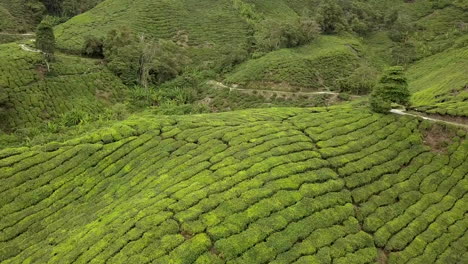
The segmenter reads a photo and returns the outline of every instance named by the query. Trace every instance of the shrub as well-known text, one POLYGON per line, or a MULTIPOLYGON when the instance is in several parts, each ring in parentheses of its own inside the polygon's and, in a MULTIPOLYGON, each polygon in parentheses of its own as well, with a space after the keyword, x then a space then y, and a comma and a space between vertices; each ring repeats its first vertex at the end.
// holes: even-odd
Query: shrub
POLYGON ((108 67, 127 84, 138 84, 146 87, 152 84, 159 84, 172 79, 181 74, 184 66, 190 62, 189 58, 185 55, 185 50, 169 40, 153 40, 140 36, 138 39, 133 32, 125 27, 118 30, 113 30, 109 32, 107 37, 104 41, 103 49, 105 58, 108 63, 108 67))
POLYGON ((335 1, 326 1, 319 6, 318 13, 318 18, 317 20, 323 32, 327 34, 340 33, 338 32, 345 31, 348 27, 347 22, 345 19, 345 14, 343 8, 335 1))
POLYGON ((84 55, 97 58, 103 58, 104 56, 104 40, 101 38, 96 37, 96 36, 89 35, 85 37, 85 41, 82 53, 84 55))
POLYGON ((377 112, 381 113, 385 113, 389 111, 392 103, 396 103, 401 105, 408 106, 410 98, 410 92, 409 92, 407 80, 403 73, 404 69, 400 65, 395 67, 391 67, 385 71, 383 76, 371 95, 370 102, 371 109, 377 112))
POLYGON ((55 37, 53 29, 53 25, 54 21, 52 17, 46 17, 38 26, 36 32, 36 47, 43 52, 45 57, 46 61, 51 61, 53 58, 55 50, 55 37))
POLYGON ((271 51, 283 48, 291 48, 310 43, 320 33, 320 29, 316 21, 306 17, 302 17, 294 22, 285 22, 281 23, 276 20, 272 20, 268 19, 263 21, 257 25, 257 29, 254 36, 257 48, 262 51, 271 51))
POLYGON ((348 92, 352 94, 356 94, 361 95, 370 93, 375 85, 376 81, 376 77, 377 73, 374 69, 368 66, 361 66, 352 73, 351 75, 346 78, 337 80, 337 85, 340 92, 348 92))
POLYGON ((82 111, 78 110, 73 110, 68 112, 67 112, 61 116, 61 122, 64 126, 69 127, 75 126, 83 123, 87 121, 88 117, 88 114, 82 111))
POLYGON ((388 113, 391 109, 391 103, 387 101, 380 96, 376 95, 371 95, 370 100, 370 106, 373 111, 379 113, 388 113))

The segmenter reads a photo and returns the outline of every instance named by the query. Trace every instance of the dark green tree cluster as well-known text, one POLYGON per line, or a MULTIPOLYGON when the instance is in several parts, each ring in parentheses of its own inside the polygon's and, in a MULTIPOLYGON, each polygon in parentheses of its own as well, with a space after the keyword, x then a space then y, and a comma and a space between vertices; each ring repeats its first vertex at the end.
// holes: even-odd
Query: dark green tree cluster
POLYGON ((185 66, 190 60, 186 54, 185 49, 179 46, 170 40, 153 40, 142 35, 138 37, 132 31, 127 28, 123 28, 118 30, 111 30, 105 39, 101 39, 93 36, 87 36, 83 50, 83 54, 90 56, 105 58, 108 67, 128 85, 137 84, 146 87, 152 84, 159 84, 172 79, 181 74, 185 66))
POLYGON ((0 95, 0 114, 5 108, 6 110, 6 106, 8 101, 8 97, 6 93, 5 92, 1 92, 0 95))
POLYGON ((258 23, 256 32, 254 36, 256 44, 258 50, 265 51, 271 51, 283 48, 292 48, 309 43, 314 39, 315 39, 320 32, 320 27, 312 18, 302 17, 294 22, 280 22, 276 20, 268 19, 258 23))
POLYGON ((366 35, 387 25, 392 23, 392 16, 395 14, 386 10, 376 10, 368 1, 358 0, 354 1, 344 0, 330 0, 328 1, 323 1, 318 8, 316 18, 322 30, 325 34, 333 34, 343 32, 343 31, 354 32, 361 35, 366 35))
POLYGON ((389 10, 376 10, 374 6, 367 1, 361 0, 328 0, 322 1, 314 13, 309 14, 305 14, 295 21, 282 22, 276 19, 264 19, 257 17, 253 20, 249 20, 254 25, 255 31, 254 36, 257 50, 268 52, 282 48, 291 48, 310 43, 319 33, 330 34, 334 34, 342 32, 353 32, 362 35, 366 35, 374 31, 384 28, 391 27, 398 18, 398 14, 389 10))
POLYGON ((71 17, 84 12, 90 9, 95 6, 103 0, 78 0, 80 1, 74 0, 41 0, 45 7, 49 15, 71 17))
POLYGON ((54 55, 56 47, 54 31, 53 30, 53 21, 51 17, 46 17, 38 26, 36 32, 36 48, 42 51, 43 57, 44 55, 44 60, 47 65, 48 72, 50 71, 49 62, 54 61, 54 55))
POLYGON ((408 87, 408 83, 406 78, 404 74, 404 68, 400 66, 395 66, 387 69, 372 93, 370 99, 370 105, 372 110, 376 112, 383 113, 387 113, 391 108, 391 104, 394 103, 405 106, 409 106, 410 102, 410 93, 408 87))

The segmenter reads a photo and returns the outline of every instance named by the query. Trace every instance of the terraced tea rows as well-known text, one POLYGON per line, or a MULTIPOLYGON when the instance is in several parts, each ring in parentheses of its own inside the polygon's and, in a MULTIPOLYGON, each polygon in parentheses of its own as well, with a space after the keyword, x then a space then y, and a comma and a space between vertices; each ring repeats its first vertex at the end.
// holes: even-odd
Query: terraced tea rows
POLYGON ((465 263, 468 259, 467 239, 468 143, 465 131, 458 131, 446 151, 437 153, 424 144, 420 121, 410 117, 384 116, 372 114, 363 109, 338 108, 326 109, 281 108, 252 110, 208 115, 161 117, 149 116, 131 119, 105 130, 61 143, 56 142, 30 148, 0 150, 0 263, 7 263, 352 263, 465 263))
POLYGON ((311 44, 303 47, 292 49, 283 49, 269 53, 261 58, 250 60, 242 64, 227 77, 226 82, 240 84, 248 88, 259 89, 267 89, 271 85, 273 90, 284 90, 296 92, 300 89, 307 92, 311 90, 336 88, 336 80, 340 78, 345 78, 352 74, 365 59, 361 58, 363 54, 357 51, 362 49, 361 43, 353 38, 333 36, 321 36, 311 44), (348 62, 343 65, 343 61, 348 62))
POLYGON ((102 110, 106 103, 110 103, 120 97, 127 88, 122 84, 120 80, 107 70, 104 66, 97 64, 94 60, 62 55, 57 55, 57 61, 52 64, 52 72, 48 73, 40 55, 22 50, 17 44, 5 44, 0 46, 0 92, 7 97, 4 107, 5 111, 0 111, 0 129, 7 130, 14 128, 22 128, 26 126, 36 124, 45 120, 57 117, 64 113, 73 109, 96 113, 102 110))
POLYGON ((171 1, 157 1, 139 0, 135 1, 123 0, 105 1, 90 11, 75 17, 66 23, 58 26, 56 32, 59 46, 66 49, 81 50, 84 37, 89 34, 103 36, 109 31, 118 27, 126 26, 139 33, 143 33, 152 37, 170 39, 181 33, 188 35, 189 46, 210 47, 216 44, 244 45, 247 41, 247 25, 234 8, 230 0, 211 0, 201 1, 187 0, 175 2, 171 1))
POLYGON ((466 79, 468 64, 468 47, 453 49, 448 51, 425 59, 415 64, 409 69, 410 87, 413 91, 412 102, 415 108, 429 113, 456 116, 468 117, 468 83, 466 79))

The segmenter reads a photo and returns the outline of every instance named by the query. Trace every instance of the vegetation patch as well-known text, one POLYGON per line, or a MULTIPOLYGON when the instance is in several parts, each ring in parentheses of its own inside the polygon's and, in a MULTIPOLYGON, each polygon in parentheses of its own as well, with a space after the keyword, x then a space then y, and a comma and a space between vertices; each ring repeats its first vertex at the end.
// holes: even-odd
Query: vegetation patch
POLYGON ((468 165, 468 141, 463 137, 454 137, 444 152, 435 153, 423 143, 419 120, 413 118, 374 114, 363 108, 332 107, 328 108, 280 108, 248 110, 218 114, 185 116, 165 116, 141 115, 100 130, 62 141, 22 148, 5 148, 0 151, 0 207, 0 262, 5 263, 31 262, 190 263, 325 263, 373 263, 385 260, 382 249, 389 253, 387 263, 396 264, 409 261, 435 263, 460 263, 466 255, 462 249, 466 244, 466 204, 468 165))
POLYGON ((431 147, 432 151, 437 152, 446 152, 448 147, 451 145, 452 141, 457 135, 456 131, 452 128, 446 125, 436 124, 425 124, 429 127, 424 127, 422 132, 424 141, 424 145, 425 144, 431 147))

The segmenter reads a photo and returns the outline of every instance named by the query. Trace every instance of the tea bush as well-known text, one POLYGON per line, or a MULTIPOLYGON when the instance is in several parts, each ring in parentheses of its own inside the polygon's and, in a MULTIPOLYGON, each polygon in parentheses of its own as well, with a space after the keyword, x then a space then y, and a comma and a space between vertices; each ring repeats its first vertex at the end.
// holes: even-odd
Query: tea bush
POLYGON ((447 153, 433 152, 423 141, 422 127, 431 125, 414 118, 374 114, 364 108, 358 109, 343 106, 328 108, 276 108, 247 110, 207 115, 173 116, 145 114, 79 136, 41 145, 0 149, 0 262, 15 263, 25 260, 53 263, 67 262, 154 263, 317 263, 376 263, 381 251, 388 252, 388 263, 416 262, 441 263, 461 263, 466 253, 467 206, 468 142, 462 132, 450 142, 447 153))

